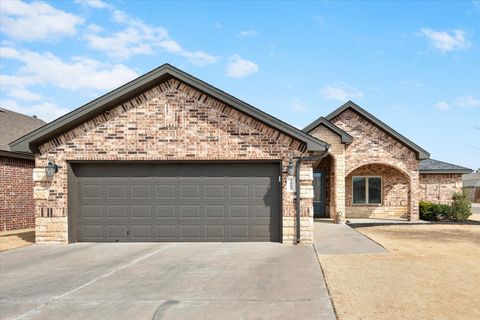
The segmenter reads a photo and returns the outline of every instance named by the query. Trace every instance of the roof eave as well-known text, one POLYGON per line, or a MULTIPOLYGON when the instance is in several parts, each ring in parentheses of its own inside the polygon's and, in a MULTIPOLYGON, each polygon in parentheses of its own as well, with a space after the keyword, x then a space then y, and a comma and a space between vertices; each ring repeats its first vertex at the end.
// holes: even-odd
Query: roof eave
POLYGON ((419 170, 419 173, 422 174, 467 174, 472 172, 474 170, 466 169, 457 169, 453 170, 419 170))
POLYGON ((0 156, 4 157, 20 159, 29 160, 35 160, 35 158, 34 154, 30 153, 19 152, 15 152, 4 150, 0 150, 0 156))

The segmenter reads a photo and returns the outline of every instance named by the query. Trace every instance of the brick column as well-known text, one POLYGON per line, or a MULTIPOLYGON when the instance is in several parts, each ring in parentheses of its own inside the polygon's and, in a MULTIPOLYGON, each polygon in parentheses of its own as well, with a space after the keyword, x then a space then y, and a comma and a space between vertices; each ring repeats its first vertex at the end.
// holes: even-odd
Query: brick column
POLYGON ((297 189, 297 196, 299 195, 301 200, 300 203, 300 229, 301 243, 308 244, 313 243, 313 228, 314 224, 313 215, 313 172, 312 163, 305 162, 301 164, 300 169, 300 177, 298 177, 300 180, 300 193, 297 189))
POLYGON ((420 191, 419 180, 419 175, 418 171, 414 171, 411 173, 410 182, 410 189, 409 210, 408 217, 410 221, 418 221, 419 219, 419 195, 420 191))
POLYGON ((343 223, 345 218, 345 158, 345 153, 341 153, 336 155, 335 160, 335 207, 334 205, 335 211, 333 214, 332 218, 334 218, 336 222, 343 223), (342 213, 342 218, 337 217, 337 213, 342 213))

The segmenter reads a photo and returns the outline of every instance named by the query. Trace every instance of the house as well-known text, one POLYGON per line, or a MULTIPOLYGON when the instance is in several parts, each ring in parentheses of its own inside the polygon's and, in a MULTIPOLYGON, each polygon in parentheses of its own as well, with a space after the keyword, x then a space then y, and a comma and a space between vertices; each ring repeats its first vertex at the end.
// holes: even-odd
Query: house
MULTIPOLYGON (((339 220, 343 217, 406 217, 414 221, 418 219, 418 206, 424 181, 419 172, 419 163, 430 158, 427 152, 352 102, 347 103, 324 118, 320 118, 302 131, 170 65, 166 64, 79 108, 11 143, 12 151, 35 153, 34 188, 37 242, 114 241, 277 241, 287 243, 313 241, 313 216, 328 216, 339 220)), ((453 190, 458 187, 454 178, 440 181, 453 190)), ((450 173, 426 173, 433 179, 450 173)))
POLYGON ((34 228, 35 224, 33 193, 33 188, 32 171, 35 165, 35 159, 33 153, 29 152, 13 152, 7 144, 38 128, 46 124, 43 120, 18 113, 0 107, 0 231, 34 228))
POLYGON ((463 185, 463 189, 469 201, 476 203, 480 203, 480 170, 476 170, 478 171, 468 174, 464 174, 462 178, 463 185))

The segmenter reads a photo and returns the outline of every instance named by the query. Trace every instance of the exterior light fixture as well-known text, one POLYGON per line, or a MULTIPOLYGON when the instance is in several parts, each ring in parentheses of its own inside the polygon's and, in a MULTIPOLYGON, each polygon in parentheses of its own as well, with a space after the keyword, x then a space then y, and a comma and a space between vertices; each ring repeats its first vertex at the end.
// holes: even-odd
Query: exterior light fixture
POLYGON ((48 179, 52 179, 54 175, 54 174, 58 172, 58 165, 51 161, 49 161, 46 168, 45 167, 46 174, 48 179))
POLYGON ((293 176, 294 170, 294 166, 292 160, 290 160, 288 166, 288 174, 289 176, 293 176))

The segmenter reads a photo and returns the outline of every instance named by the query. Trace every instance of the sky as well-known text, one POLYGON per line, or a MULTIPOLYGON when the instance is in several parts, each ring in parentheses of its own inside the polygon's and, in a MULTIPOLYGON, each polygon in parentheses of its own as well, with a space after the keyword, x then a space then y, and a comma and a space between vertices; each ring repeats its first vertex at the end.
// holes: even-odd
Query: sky
POLYGON ((169 63, 294 126, 302 128, 321 116, 325 116, 350 99, 431 153, 431 158, 477 169, 480 164, 480 1, 364 1, 227 2, 175 1, 19 1, 5 0, 0 2, 0 106, 50 121, 165 63, 169 63))

